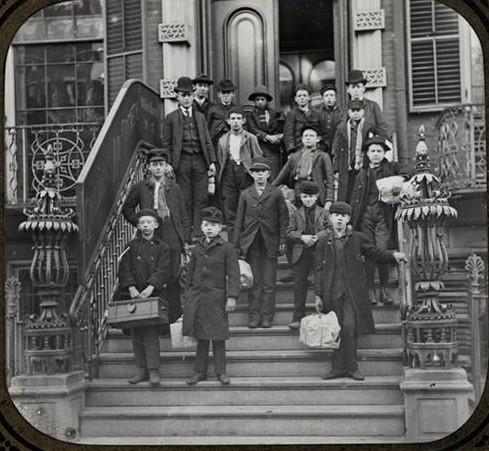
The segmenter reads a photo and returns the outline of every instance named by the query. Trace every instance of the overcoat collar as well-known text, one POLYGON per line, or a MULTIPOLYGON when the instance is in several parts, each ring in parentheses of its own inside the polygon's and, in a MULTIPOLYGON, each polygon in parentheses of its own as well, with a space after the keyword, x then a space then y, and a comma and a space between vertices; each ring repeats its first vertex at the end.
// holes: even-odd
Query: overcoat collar
MULTIPOLYGON (((154 180, 148 177, 144 181, 147 186, 151 188, 154 188, 155 184, 154 180)), ((168 191, 170 188, 170 184, 169 180, 172 180, 165 176, 163 184, 165 188, 165 191, 168 191)))
POLYGON ((258 195, 255 184, 252 185, 252 187, 251 192, 253 197, 258 200, 263 200, 269 196, 271 194, 272 190, 272 186, 268 181, 261 196, 258 195))
MULTIPOLYGON (((328 228, 326 232, 327 233, 326 238, 327 241, 330 246, 332 246, 334 241, 334 231, 332 228, 328 228)), ((346 241, 344 242, 347 242, 353 232, 353 228, 349 223, 346 228, 346 241)))
POLYGON ((214 238, 208 243, 207 242, 205 236, 203 237, 202 238, 200 242, 203 247, 207 249, 209 249, 218 245, 222 245, 224 242, 223 237, 222 239, 221 235, 219 235, 214 238))
MULTIPOLYGON (((314 208, 314 218, 315 222, 316 222, 321 214, 321 207, 320 207, 316 204, 314 208)), ((305 209, 304 205, 301 205, 298 210, 298 212, 302 219, 305 221, 305 209)))

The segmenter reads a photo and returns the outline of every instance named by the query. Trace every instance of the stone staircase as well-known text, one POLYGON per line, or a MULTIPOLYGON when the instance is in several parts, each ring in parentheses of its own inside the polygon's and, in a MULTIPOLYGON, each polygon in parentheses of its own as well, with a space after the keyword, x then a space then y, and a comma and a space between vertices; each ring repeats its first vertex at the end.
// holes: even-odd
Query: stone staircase
MULTIPOLYGON (((404 436, 404 401, 399 386, 402 370, 402 341, 398 305, 373 307, 377 333, 360 337, 358 348, 359 367, 366 377, 362 382, 347 378, 325 381, 320 378, 330 367, 331 351, 309 349, 298 342, 298 333, 288 329, 293 309, 292 284, 279 283, 277 290, 277 311, 272 329, 248 329, 247 298, 243 294, 239 300, 237 310, 230 315, 231 338, 227 341, 227 372, 231 379, 231 385, 223 388, 214 377, 211 357, 209 368, 209 379, 192 387, 186 384, 184 379, 192 374, 194 351, 172 349, 169 338, 161 337, 161 386, 153 389, 147 382, 132 386, 127 383, 135 368, 130 338, 115 330, 110 330, 100 359, 100 378, 92 381, 86 395, 86 405, 81 414, 81 439, 83 443, 197 444, 294 443, 400 442, 404 436)), ((311 289, 308 298, 308 314, 313 312, 313 293, 311 289)), ((287 269, 284 260, 279 265, 279 279, 287 269)), ((395 299, 398 291, 393 284, 392 293, 395 299)))

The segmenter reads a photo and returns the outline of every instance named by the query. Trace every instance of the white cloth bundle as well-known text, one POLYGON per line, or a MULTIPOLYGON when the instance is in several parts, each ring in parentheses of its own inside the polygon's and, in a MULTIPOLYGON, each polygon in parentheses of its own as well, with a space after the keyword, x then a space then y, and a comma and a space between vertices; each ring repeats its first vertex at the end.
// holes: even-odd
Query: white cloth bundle
POLYGON ((197 342, 195 338, 188 336, 183 336, 182 333, 183 320, 181 316, 176 322, 170 324, 170 328, 171 342, 172 348, 192 348, 196 346, 197 342))
POLYGON ((376 180, 376 184, 379 191, 379 197, 381 201, 387 204, 396 204, 400 202, 400 195, 402 190, 405 183, 403 176, 391 176, 376 180))
POLYGON ((241 288, 244 289, 248 289, 252 287, 253 285, 253 274, 251 268, 251 266, 244 260, 240 259, 238 260, 240 272, 240 278, 241 288))
POLYGON ((340 345, 340 336, 339 336, 341 328, 336 315, 333 311, 328 312, 330 313, 324 314, 319 313, 306 316, 301 320, 299 342, 311 348, 334 349, 338 349, 340 345))

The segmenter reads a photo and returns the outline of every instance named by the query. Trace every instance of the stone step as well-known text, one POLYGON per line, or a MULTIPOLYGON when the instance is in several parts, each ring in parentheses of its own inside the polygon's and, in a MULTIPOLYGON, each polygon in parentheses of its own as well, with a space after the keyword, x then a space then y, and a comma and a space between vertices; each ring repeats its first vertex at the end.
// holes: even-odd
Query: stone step
POLYGON ((214 378, 200 382, 194 386, 187 385, 183 379, 163 379, 159 387, 151 387, 147 381, 133 386, 121 379, 99 379, 92 381, 86 395, 86 407, 135 406, 159 406, 218 405, 348 405, 380 404, 387 405, 400 404, 404 401, 399 388, 400 378, 395 376, 367 377, 364 381, 356 381, 349 378, 343 378, 332 380, 323 380, 319 377, 271 377, 249 378, 237 377, 232 379, 229 387, 224 387, 214 378))
MULTIPOLYGON (((232 326, 230 329, 230 338, 226 343, 226 348, 228 351, 239 350, 254 350, 258 349, 277 350, 292 350, 309 349, 304 345, 299 342, 299 332, 290 330, 287 326, 275 326, 269 329, 257 328, 259 329, 250 329, 245 326, 232 326)), ((401 326, 398 322, 398 324, 380 324, 376 325, 376 334, 363 335, 359 337, 359 347, 368 348, 398 348, 402 347, 401 326)), ((132 352, 132 345, 130 337, 122 334, 123 333, 115 329, 110 331, 104 343, 103 352, 132 352)), ((171 341, 168 337, 160 337, 160 349, 163 351, 172 351, 171 341)))
MULTIPOLYGON (((305 350, 270 351, 266 350, 246 351, 230 351, 226 353, 227 366, 226 371, 230 377, 263 377, 320 376, 331 368, 331 350, 303 349, 305 350)), ((379 375, 400 375, 402 370, 402 349, 358 349, 358 361, 360 369, 366 376, 379 375)), ((135 369, 134 356, 132 352, 128 353, 101 353, 99 364, 99 378, 127 378, 133 376, 135 369)), ((160 357, 161 364, 160 373, 163 378, 186 378, 192 374, 195 352, 191 351, 179 352, 161 352, 160 357)), ((214 374, 212 357, 210 355, 208 373, 209 377, 214 374)))
POLYGON ((205 406, 185 406, 173 407, 163 406, 119 407, 97 407, 85 409, 81 414, 81 436, 101 436, 131 437, 135 435, 144 436, 211 436, 217 434, 227 436, 257 435, 282 436, 286 430, 288 435, 305 436, 329 436, 333 430, 335 436, 400 436, 404 434, 404 407, 400 405, 360 405, 356 406, 346 405, 324 406, 311 405, 293 406, 260 405, 230 406, 209 405, 205 406))

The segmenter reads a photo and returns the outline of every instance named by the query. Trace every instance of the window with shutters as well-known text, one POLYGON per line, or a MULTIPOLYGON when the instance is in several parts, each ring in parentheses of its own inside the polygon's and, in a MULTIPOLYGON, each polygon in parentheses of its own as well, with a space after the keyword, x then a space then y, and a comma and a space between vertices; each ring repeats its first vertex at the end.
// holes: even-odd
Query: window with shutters
POLYGON ((411 0, 407 2, 409 61, 410 103, 411 111, 418 111, 440 109, 463 102, 463 82, 464 82, 461 51, 461 25, 458 13, 435 0, 411 0))

